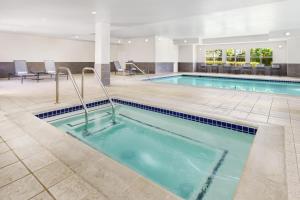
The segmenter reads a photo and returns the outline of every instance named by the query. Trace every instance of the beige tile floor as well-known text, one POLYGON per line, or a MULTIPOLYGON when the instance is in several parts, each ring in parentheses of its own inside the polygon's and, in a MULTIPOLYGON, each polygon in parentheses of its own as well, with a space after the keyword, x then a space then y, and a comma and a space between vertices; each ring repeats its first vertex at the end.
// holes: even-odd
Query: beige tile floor
MULTIPOLYGON (((8 81, 3 79, 0 84, 0 199, 166 199, 177 198, 132 172, 123 168, 116 163, 103 156, 57 130, 48 124, 33 117, 31 113, 48 110, 57 107, 79 103, 70 81, 61 80, 60 104, 55 104, 55 81, 47 79, 38 83, 27 79, 22 86, 19 80, 8 81), (99 165, 104 166, 101 171, 97 166, 99 165), (93 174, 99 174, 99 176, 90 176, 93 174), (90 177, 89 181, 83 177, 90 177)), ((289 199, 300 199, 300 97, 247 92, 206 88, 198 88, 185 86, 165 85, 148 82, 140 81, 141 77, 112 76, 112 85, 108 88, 111 95, 134 100, 163 107, 176 109, 181 111, 254 125, 273 126, 283 127, 285 131, 285 162, 287 187, 289 199)), ((91 100, 105 97, 93 77, 89 75, 86 81, 86 99, 91 100)), ((76 80, 80 84, 80 76, 76 76, 76 80)))

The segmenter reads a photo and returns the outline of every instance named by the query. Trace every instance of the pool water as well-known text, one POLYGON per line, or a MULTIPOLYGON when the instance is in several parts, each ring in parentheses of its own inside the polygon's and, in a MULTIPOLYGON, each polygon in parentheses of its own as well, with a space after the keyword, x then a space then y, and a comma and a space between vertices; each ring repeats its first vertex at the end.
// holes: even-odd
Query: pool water
POLYGON ((238 183, 254 137, 253 135, 237 132, 230 130, 181 119, 161 114, 126 106, 118 108, 116 125, 111 122, 111 110, 108 108, 91 112, 89 114, 88 132, 84 131, 84 116, 81 114, 48 122, 55 126, 76 137, 80 140, 110 157, 134 170, 140 174, 179 196, 184 199, 194 200, 195 199, 232 199, 238 183))
POLYGON ((151 80, 152 82, 173 84, 182 85, 196 86, 207 87, 238 90, 257 92, 263 92, 267 93, 280 94, 295 95, 300 96, 300 83, 294 82, 266 81, 258 80, 254 80, 234 78, 210 77, 200 76, 196 76, 183 75, 179 76, 173 76, 161 78, 153 79, 151 80))

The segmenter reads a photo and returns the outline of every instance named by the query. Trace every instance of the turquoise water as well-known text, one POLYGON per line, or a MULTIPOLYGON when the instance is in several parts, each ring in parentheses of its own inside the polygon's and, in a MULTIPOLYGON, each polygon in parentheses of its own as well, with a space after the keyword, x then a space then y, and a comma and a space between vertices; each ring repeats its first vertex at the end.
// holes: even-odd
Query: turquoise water
POLYGON ((147 178, 155 182, 170 191, 185 199, 206 199, 210 200, 219 199, 232 199, 235 191, 252 143, 254 136, 212 126, 206 125, 156 113, 125 106, 118 108, 117 117, 117 123, 113 125, 111 121, 110 109, 105 109, 96 111, 89 114, 88 132, 84 132, 84 117, 80 115, 70 117, 50 122, 54 126, 65 131, 117 161, 127 166, 147 178))
POLYGON ((199 76, 189 76, 185 75, 183 76, 175 76, 163 78, 152 79, 151 82, 161 83, 165 83, 181 85, 199 86, 204 87, 220 88, 229 89, 240 90, 244 91, 261 92, 279 94, 295 95, 300 96, 300 83, 292 83, 280 82, 268 81, 248 80, 229 78, 219 78, 199 76))

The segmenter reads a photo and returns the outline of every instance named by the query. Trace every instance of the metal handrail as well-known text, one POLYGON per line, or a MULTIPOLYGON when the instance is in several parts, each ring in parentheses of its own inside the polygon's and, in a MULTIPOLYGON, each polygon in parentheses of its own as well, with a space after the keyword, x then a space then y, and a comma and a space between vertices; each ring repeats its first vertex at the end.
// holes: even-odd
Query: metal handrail
POLYGON ((104 86, 101 80, 100 76, 97 71, 93 68, 89 67, 86 67, 82 69, 82 75, 81 92, 81 97, 84 98, 84 83, 85 71, 93 71, 95 74, 97 79, 105 94, 111 105, 112 109, 112 119, 113 123, 117 122, 115 120, 116 116, 115 118, 115 106, 109 94, 108 93, 108 92, 104 86))
POLYGON ((84 101, 80 94, 80 93, 79 89, 77 85, 69 68, 65 67, 59 67, 57 68, 56 79, 56 103, 59 103, 59 72, 60 70, 64 70, 67 71, 68 74, 72 83, 77 94, 79 98, 85 112, 85 130, 87 130, 88 118, 88 110, 84 101))
POLYGON ((146 75, 148 79, 150 79, 149 75, 142 70, 135 64, 133 62, 129 62, 125 64, 128 65, 132 65, 145 75, 146 75))

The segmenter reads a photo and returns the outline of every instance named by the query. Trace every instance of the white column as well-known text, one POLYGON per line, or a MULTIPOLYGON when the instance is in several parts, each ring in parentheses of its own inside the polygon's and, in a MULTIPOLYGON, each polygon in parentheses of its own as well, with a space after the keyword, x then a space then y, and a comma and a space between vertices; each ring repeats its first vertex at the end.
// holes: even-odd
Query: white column
POLYGON ((227 59, 227 53, 226 55, 227 50, 228 49, 224 48, 222 50, 222 62, 225 63, 226 63, 227 59))
POLYGON ((246 59, 245 57, 246 63, 250 63, 250 59, 251 61, 250 56, 250 50, 252 50, 248 48, 244 50, 246 50, 246 56, 245 54, 246 59))
POLYGON ((192 57, 193 67, 193 72, 196 72, 196 69, 197 65, 196 67, 197 63, 197 49, 196 45, 193 44, 192 47, 192 55, 193 53, 192 57))
POLYGON ((100 22, 102 23, 96 23, 95 28, 95 69, 100 75, 101 73, 101 78, 104 85, 109 85, 110 83, 110 24, 108 23, 104 23, 100 22))

